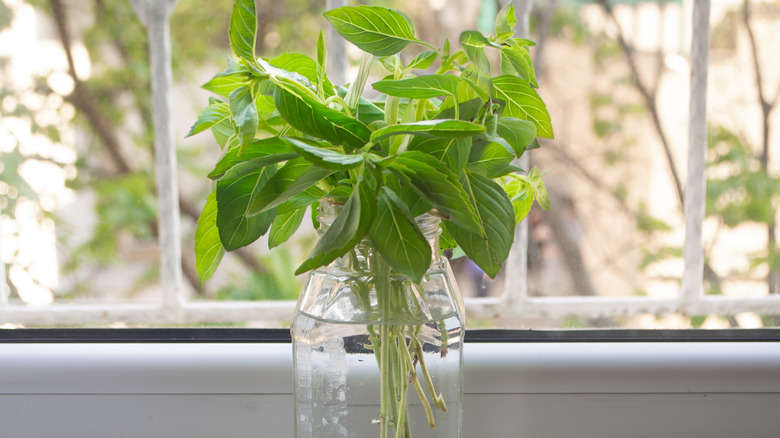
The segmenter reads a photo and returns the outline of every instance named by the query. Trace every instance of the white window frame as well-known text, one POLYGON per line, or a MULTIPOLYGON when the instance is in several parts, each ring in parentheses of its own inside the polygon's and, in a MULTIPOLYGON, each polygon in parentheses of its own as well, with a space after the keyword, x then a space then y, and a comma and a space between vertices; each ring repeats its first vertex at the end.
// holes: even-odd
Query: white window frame
MULTIPOLYGON (((155 147, 160 233, 160 302, 148 304, 56 304, 39 307, 12 304, 8 302, 4 278, 0 278, 0 323, 45 324, 69 324, 125 322, 147 324, 162 323, 235 322, 251 320, 282 321, 289 320, 295 305, 295 301, 218 301, 186 301, 182 284, 180 220, 176 172, 175 137, 172 122, 172 82, 169 19, 176 0, 131 0, 133 5, 147 30, 150 42, 150 52, 155 138, 155 147)), ((685 232, 683 285, 674 298, 662 299, 642 297, 533 297, 528 295, 526 285, 527 223, 519 224, 515 244, 507 264, 504 292, 498 297, 466 298, 467 315, 476 317, 511 316, 536 316, 559 317, 570 315, 585 317, 617 317, 644 314, 668 314, 677 312, 689 315, 732 314, 743 312, 780 313, 780 295, 750 298, 739 298, 724 296, 705 296, 703 289, 703 257, 702 228, 705 204, 705 158, 707 139, 706 95, 710 32, 710 0, 692 0, 691 90, 690 94, 689 139, 684 209, 685 232)), ((346 58, 332 56, 329 70, 340 76, 344 75, 346 58)), ((346 53, 338 38, 329 38, 330 53, 346 53)), ((513 0, 521 4, 516 8, 527 16, 531 0, 513 0)), ((327 7, 339 7, 346 0, 327 0, 327 7)))

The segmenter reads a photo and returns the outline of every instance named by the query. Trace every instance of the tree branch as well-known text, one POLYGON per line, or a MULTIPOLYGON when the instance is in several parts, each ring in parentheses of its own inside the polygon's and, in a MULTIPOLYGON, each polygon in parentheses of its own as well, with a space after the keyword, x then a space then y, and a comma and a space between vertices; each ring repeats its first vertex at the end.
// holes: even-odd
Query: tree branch
POLYGON ((583 260, 578 243, 571 237, 569 227, 564 223, 563 216, 555 211, 561 203, 557 195, 551 191, 547 191, 554 211, 548 211, 542 210, 542 220, 550 226, 553 235, 561 250, 561 253, 572 277, 573 284, 580 293, 578 295, 592 296, 596 295, 591 282, 590 277, 583 260))
POLYGON ((679 202, 682 209, 684 194, 682 184, 676 168, 675 162, 671 152, 671 148, 661 123, 655 100, 655 93, 647 89, 642 82, 639 74, 639 70, 634 55, 634 50, 626 41, 623 36, 623 31, 613 12, 612 6, 608 0, 598 0, 599 3, 610 18, 618 30, 617 35, 618 42, 626 58, 629 68, 631 72, 632 80, 636 88, 642 96, 649 111, 655 128, 657 132, 663 148, 669 169, 672 176, 679 202))
POLYGON ((762 113, 762 153, 760 157, 761 167, 764 171, 767 169, 769 158, 769 113, 771 112, 772 106, 765 97, 765 91, 763 86, 762 73, 760 66, 759 59, 758 50, 753 29, 750 23, 749 0, 744 0, 742 10, 742 17, 746 30, 751 53, 751 57, 753 62, 755 83, 758 93, 758 98, 762 113))
MULTIPOLYGON (((761 170, 768 175, 769 153, 769 144, 770 114, 774 106, 777 101, 777 97, 770 103, 765 96, 759 59, 758 49, 753 29, 750 22, 749 1, 743 0, 742 15, 748 38, 753 63, 755 83, 758 94, 758 99, 762 112, 762 136, 760 162, 761 170)), ((776 226, 774 216, 767 224, 767 244, 770 255, 773 255, 776 247, 776 226)), ((780 281, 780 276, 776 270, 771 265, 766 279, 769 293, 774 294, 778 293, 778 281, 780 281)), ((780 88, 777 93, 780 94, 780 88)))
POLYGON ((71 41, 67 26, 66 14, 61 0, 50 0, 53 14, 59 36, 66 56, 69 73, 74 83, 74 91, 70 100, 78 110, 84 114, 106 148, 114 164, 121 173, 130 173, 130 165, 121 150, 119 142, 113 133, 113 125, 104 117, 97 101, 90 91, 77 76, 71 48, 71 41))
MULTIPOLYGON (((121 151, 120 143, 114 133, 114 126, 103 114, 96 99, 90 90, 76 75, 75 65, 72 54, 70 33, 67 28, 67 16, 61 0, 49 0, 50 2, 59 37, 62 43, 68 65, 69 74, 74 82, 74 89, 73 96, 69 99, 79 111, 84 114, 89 124, 99 137, 102 145, 106 148, 119 176, 134 172, 134 170, 130 162, 126 159, 121 151)), ((246 249, 242 248, 234 252, 243 263, 251 270, 262 273, 267 272, 267 268, 246 249)), ((180 191, 179 196, 180 210, 197 223, 200 212, 192 203, 184 199, 180 191)), ((202 290, 195 274, 194 276, 192 267, 182 260, 182 270, 191 286, 197 291, 202 290)), ((157 230, 156 223, 152 228, 156 236, 157 230)), ((119 47, 120 53, 123 53, 123 48, 119 47)))

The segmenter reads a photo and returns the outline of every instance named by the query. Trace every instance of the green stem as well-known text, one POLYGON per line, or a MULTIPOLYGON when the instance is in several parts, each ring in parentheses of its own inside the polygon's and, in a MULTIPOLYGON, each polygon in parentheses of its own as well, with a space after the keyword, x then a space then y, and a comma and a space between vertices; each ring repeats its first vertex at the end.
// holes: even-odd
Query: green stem
POLYGON ((436 394, 435 388, 430 374, 424 359, 422 345, 418 338, 414 336, 415 342, 414 350, 417 356, 419 365, 429 391, 433 400, 434 405, 441 411, 446 412, 447 408, 444 400, 442 394, 436 394))
POLYGON ((368 78, 370 67, 373 61, 373 55, 364 52, 357 76, 351 85, 345 98, 347 105, 351 108, 357 108, 361 96, 368 78))
POLYGON ((391 412, 391 367, 390 363, 391 357, 391 336, 389 322, 392 314, 390 301, 391 295, 389 273, 385 264, 376 253, 372 258, 371 263, 376 290, 379 309, 381 317, 380 326, 380 398, 380 438, 387 438, 387 434, 391 412))
POLYGON ((352 117, 352 112, 346 102, 339 96, 335 94, 326 99, 324 103, 327 105, 333 102, 334 102, 341 106, 342 108, 346 113, 349 117, 352 117))
MULTIPOLYGON (((404 355, 409 369, 410 379, 420 399, 426 414, 427 419, 429 424, 432 429, 435 429, 435 422, 430 404, 426 395, 419 381, 415 366, 408 348, 404 348, 404 355)), ((409 346, 411 348, 411 342, 409 346)))
POLYGON ((400 98, 393 96, 389 96, 386 101, 385 110, 385 122, 389 125, 393 125, 397 124, 398 120, 398 114, 400 102, 400 98))

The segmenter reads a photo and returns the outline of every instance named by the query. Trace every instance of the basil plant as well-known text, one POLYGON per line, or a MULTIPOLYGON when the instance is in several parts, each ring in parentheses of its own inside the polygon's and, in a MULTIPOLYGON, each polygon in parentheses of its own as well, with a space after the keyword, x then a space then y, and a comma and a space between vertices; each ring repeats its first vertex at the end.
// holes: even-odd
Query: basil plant
POLYGON ((284 243, 299 227, 310 208, 316 225, 317 205, 324 200, 342 205, 341 212, 297 270, 296 275, 331 263, 366 238, 391 268, 419 282, 431 262, 431 248, 413 219, 426 212, 442 218, 441 247, 469 257, 487 274, 494 278, 509 254, 516 224, 526 216, 535 198, 544 209, 550 206, 539 170, 527 172, 512 163, 527 150, 538 146, 536 137, 554 137, 549 115, 536 90, 537 83, 528 49, 534 42, 514 37, 515 13, 510 5, 496 19, 494 36, 486 37, 474 30, 461 33, 458 49, 446 42, 441 49, 416 38, 411 19, 401 12, 377 6, 342 7, 324 13, 339 35, 365 52, 355 81, 343 87, 332 84, 325 71, 326 50, 321 32, 316 45, 316 59, 293 52, 268 59, 255 56, 256 14, 253 0, 237 0, 229 26, 229 42, 235 57, 202 88, 215 93, 187 136, 210 129, 223 153, 208 177, 216 182, 199 219, 195 236, 198 279, 204 283, 215 271, 224 253, 245 246, 267 234, 270 248, 284 243), (382 79, 367 85, 369 71, 378 61, 386 72, 382 79), (376 99, 368 100, 361 96, 368 85, 376 99), (402 57, 404 50, 417 54, 402 57))

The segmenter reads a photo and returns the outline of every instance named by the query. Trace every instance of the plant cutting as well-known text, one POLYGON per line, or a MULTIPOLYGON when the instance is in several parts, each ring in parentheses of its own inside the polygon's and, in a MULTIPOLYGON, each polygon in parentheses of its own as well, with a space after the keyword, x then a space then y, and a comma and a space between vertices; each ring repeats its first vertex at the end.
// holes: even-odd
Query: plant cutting
POLYGON ((271 248, 286 242, 308 217, 321 236, 295 273, 309 275, 292 323, 296 373, 296 437, 363 437, 460 436, 461 373, 463 308, 443 250, 470 257, 488 276, 495 277, 510 252, 516 224, 526 216, 534 200, 550 208, 539 170, 526 171, 512 163, 527 150, 538 146, 536 136, 553 138, 550 116, 536 90, 537 85, 528 49, 534 43, 514 37, 515 15, 511 5, 496 18, 495 34, 487 37, 476 31, 462 32, 457 50, 447 41, 441 49, 416 38, 412 22, 403 12, 376 6, 343 7, 325 12, 325 17, 340 35, 364 52, 356 78, 342 87, 330 83, 325 70, 326 50, 321 32, 314 58, 291 52, 270 59, 255 56, 256 14, 253 0, 236 1, 228 32, 234 59, 202 87, 216 94, 194 124, 189 136, 210 129, 223 152, 209 176, 215 183, 199 219, 195 237, 198 275, 202 283, 213 275, 225 251, 236 250, 266 235, 271 248), (371 69, 384 69, 384 77, 368 85, 371 69), (377 389, 352 390, 376 379, 377 389), (369 86, 377 97, 369 100, 362 96, 369 86))

